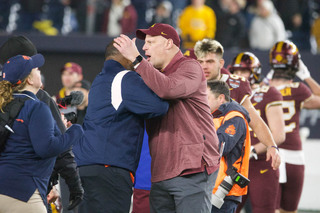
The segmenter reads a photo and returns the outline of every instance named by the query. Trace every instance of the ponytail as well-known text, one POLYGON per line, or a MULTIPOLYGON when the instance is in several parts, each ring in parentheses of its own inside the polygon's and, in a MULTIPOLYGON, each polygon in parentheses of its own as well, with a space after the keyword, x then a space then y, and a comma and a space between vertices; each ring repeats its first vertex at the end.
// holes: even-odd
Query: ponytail
POLYGON ((12 93, 13 95, 13 91, 12 84, 8 81, 2 80, 4 81, 0 81, 0 109, 2 113, 4 108, 4 107, 13 100, 12 93))
POLYGON ((4 107, 13 100, 13 92, 17 91, 21 91, 25 87, 27 83, 27 78, 29 77, 26 77, 23 82, 17 85, 13 85, 8 81, 4 80, 0 81, 0 111, 3 112, 4 107))

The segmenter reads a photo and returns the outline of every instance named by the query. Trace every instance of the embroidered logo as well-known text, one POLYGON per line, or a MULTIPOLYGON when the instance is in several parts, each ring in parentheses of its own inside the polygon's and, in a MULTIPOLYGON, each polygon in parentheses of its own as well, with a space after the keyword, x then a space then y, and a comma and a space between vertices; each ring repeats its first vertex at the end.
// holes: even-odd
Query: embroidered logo
POLYGON ((30 57, 28 56, 23 55, 23 57, 22 55, 23 59, 28 60, 30 60, 30 57))
POLYGON ((267 169, 263 169, 265 170, 260 170, 260 174, 263 174, 267 172, 269 170, 267 169))
POLYGON ((65 64, 65 68, 71 68, 72 67, 72 63, 69 62, 65 64))
POLYGON ((24 120, 20 119, 16 119, 17 123, 18 122, 24 123, 24 120))
POLYGON ((231 136, 235 135, 236 133, 236 129, 234 125, 232 125, 234 124, 230 125, 225 129, 225 133, 226 133, 231 136))
POLYGON ((263 100, 263 93, 257 93, 259 94, 255 94, 253 98, 255 102, 259 103, 260 102, 263 100))
POLYGON ((162 32, 161 31, 161 35, 168 35, 166 33, 162 32))
POLYGON ((230 79, 229 81, 229 85, 233 88, 238 88, 240 86, 240 82, 241 81, 237 80, 230 79))
POLYGON ((183 54, 186 56, 190 56, 190 51, 188 50, 183 54))

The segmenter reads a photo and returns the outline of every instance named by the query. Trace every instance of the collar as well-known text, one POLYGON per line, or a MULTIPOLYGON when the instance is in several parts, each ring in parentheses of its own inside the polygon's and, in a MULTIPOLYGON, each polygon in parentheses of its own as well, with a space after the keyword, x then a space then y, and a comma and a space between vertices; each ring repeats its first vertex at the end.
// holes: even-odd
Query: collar
POLYGON ((274 87, 278 90, 281 90, 291 85, 289 84, 286 84, 282 85, 276 86, 274 87))
POLYGON ((226 114, 230 109, 230 106, 231 108, 234 104, 235 106, 235 100, 234 102, 231 98, 230 102, 225 103, 220 105, 220 107, 216 110, 213 112, 212 111, 212 115, 214 118, 222 116, 226 114))
POLYGON ((160 71, 164 73, 165 73, 169 71, 170 71, 174 70, 172 68, 180 59, 184 57, 184 56, 180 50, 179 50, 176 55, 175 55, 167 66, 162 70, 160 71))
POLYGON ((29 91, 25 90, 23 91, 18 93, 14 93, 12 94, 16 97, 27 97, 33 100, 37 100, 36 94, 33 93, 29 91))
POLYGON ((123 66, 117 61, 113 59, 108 59, 110 60, 106 60, 104 63, 104 67, 109 66, 121 67, 123 70, 123 66))

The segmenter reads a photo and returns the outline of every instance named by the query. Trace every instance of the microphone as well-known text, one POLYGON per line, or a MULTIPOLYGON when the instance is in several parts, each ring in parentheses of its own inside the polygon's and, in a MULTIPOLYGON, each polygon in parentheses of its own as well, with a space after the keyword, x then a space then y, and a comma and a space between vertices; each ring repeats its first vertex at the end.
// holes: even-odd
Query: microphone
POLYGON ((58 98, 57 103, 60 108, 66 108, 68 106, 76 106, 81 105, 84 99, 84 94, 80 91, 72 91, 70 94, 70 95, 63 97, 65 98, 59 99, 58 98))

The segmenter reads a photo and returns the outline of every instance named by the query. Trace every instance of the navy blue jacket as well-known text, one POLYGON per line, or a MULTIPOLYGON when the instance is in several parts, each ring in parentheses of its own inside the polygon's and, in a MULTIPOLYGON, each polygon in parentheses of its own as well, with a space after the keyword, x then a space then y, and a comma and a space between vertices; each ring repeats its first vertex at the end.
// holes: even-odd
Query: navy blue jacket
MULTIPOLYGON (((232 165, 241 155, 243 144, 246 137, 246 125, 244 120, 237 116, 228 120, 218 128, 217 133, 219 140, 219 147, 222 141, 226 143, 223 151, 223 156, 225 156, 228 162, 228 165, 232 165), (235 126, 236 133, 233 135, 226 133, 226 129, 231 125, 235 126)), ((250 122, 249 114, 246 109, 236 102, 232 100, 229 102, 221 105, 218 110, 213 113, 213 117, 216 118, 223 116, 232 111, 238 111, 244 115, 248 123, 250 122)))
POLYGON ((0 194, 2 194, 27 202, 37 188, 38 189, 45 204, 47 203, 46 195, 48 183, 57 155, 70 148, 70 146, 79 140, 83 133, 81 126, 77 125, 73 125, 62 135, 56 123, 53 118, 49 108, 46 104, 38 100, 36 95, 25 90, 22 94, 18 94, 13 96, 28 96, 30 99, 26 101, 12 127, 14 133, 9 136, 4 150, 0 156, 0 194))
MULTIPOLYGON (((223 156, 225 156, 227 161, 228 165, 232 165, 241 155, 243 144, 246 138, 246 131, 247 129, 245 121, 240 117, 236 116, 224 122, 217 130, 217 135, 219 139, 219 145, 221 145, 221 142, 225 142, 225 146, 223 152, 223 156), (232 124, 235 128, 235 134, 230 135, 225 130, 232 124)), ((243 114, 249 124, 250 121, 249 114, 245 108, 235 101, 232 100, 229 102, 221 105, 218 110, 217 110, 212 114, 214 118, 217 118, 225 115, 232 111, 237 111, 243 114)), ((234 200, 240 202, 241 200, 241 196, 228 196, 224 199, 234 200)))
POLYGON ((127 169, 132 172, 136 171, 139 161, 144 133, 144 119, 148 119, 154 117, 163 115, 168 111, 169 104, 162 100, 147 87, 140 76, 135 71, 128 71, 119 63, 113 60, 106 60, 103 69, 97 76, 93 82, 89 95, 89 103, 83 126, 85 133, 81 143, 73 147, 73 149, 78 166, 91 165, 97 164, 114 166, 127 169))

